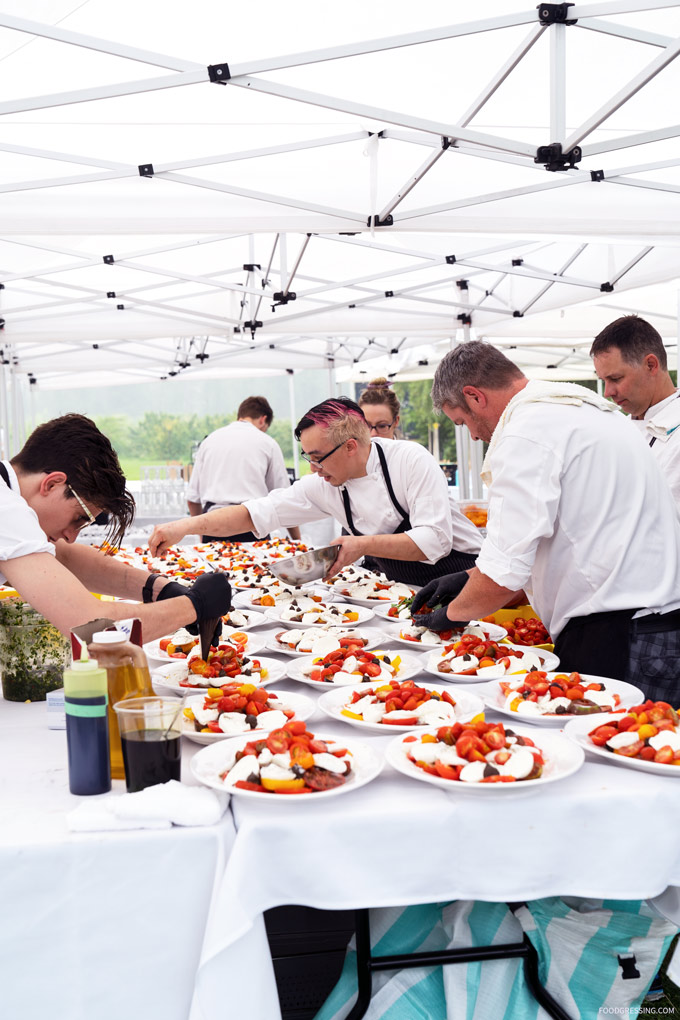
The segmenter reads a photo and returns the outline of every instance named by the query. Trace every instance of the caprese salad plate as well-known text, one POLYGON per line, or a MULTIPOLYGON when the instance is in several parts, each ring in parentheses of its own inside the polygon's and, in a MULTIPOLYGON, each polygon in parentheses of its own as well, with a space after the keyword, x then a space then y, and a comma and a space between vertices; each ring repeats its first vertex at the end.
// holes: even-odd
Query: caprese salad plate
POLYGON ((535 669, 550 671, 556 670, 559 665, 559 658, 553 653, 544 650, 489 641, 482 641, 466 644, 465 638, 444 647, 443 651, 435 651, 427 657, 425 669, 441 679, 465 683, 479 683, 495 679, 500 679, 512 674, 528 672, 535 669))
POLYGON ((501 680, 493 680, 478 689, 481 697, 489 708, 523 723, 562 727, 571 719, 584 717, 590 719, 615 712, 620 708, 639 704, 645 699, 641 691, 633 685, 615 679, 586 674, 533 671, 526 674, 507 677, 501 680))
POLYGON ((363 634, 356 630, 336 627, 320 628, 315 627, 297 630, 286 628, 269 635, 266 647, 269 651, 278 652, 292 657, 321 656, 337 648, 355 645, 359 648, 373 649, 380 643, 385 643, 385 637, 378 632, 363 634))
POLYGON ((191 762, 192 773, 198 781, 214 789, 264 803, 314 803, 349 793, 369 783, 380 773, 384 760, 373 748, 356 740, 342 741, 307 731, 304 722, 294 722, 268 734, 245 736, 220 742, 212 747, 205 747, 194 756, 191 762))
POLYGON ((483 701, 474 694, 461 690, 453 692, 451 688, 420 683, 410 680, 401 682, 395 680, 384 684, 362 684, 347 688, 334 688, 323 693, 318 701, 318 707, 334 720, 345 722, 360 729, 385 734, 396 731, 410 730, 418 726, 429 727, 452 724, 457 721, 467 722, 483 713, 483 701))
POLYGON ((346 687, 367 682, 383 683, 397 678, 401 681, 409 679, 421 672, 422 664, 415 658, 378 650, 354 651, 350 649, 342 649, 338 652, 332 652, 322 658, 311 656, 295 659, 286 667, 286 675, 291 679, 307 684, 320 690, 328 690, 331 686, 346 687))
POLYGON ((304 721, 314 713, 314 702, 303 694, 267 691, 261 687, 240 694, 239 684, 222 687, 220 697, 207 693, 187 697, 183 702, 182 734, 194 742, 205 745, 212 744, 224 739, 249 733, 269 732, 284 726, 293 719, 304 721))
POLYGON ((373 616, 373 611, 366 607, 346 603, 316 604, 310 606, 303 600, 294 600, 287 604, 270 607, 265 610, 265 615, 268 619, 289 627, 297 628, 318 627, 326 627, 330 625, 349 626, 359 625, 368 622, 373 616))
POLYGON ((582 749, 608 763, 659 775, 680 776, 680 719, 677 711, 665 702, 652 702, 648 700, 604 718, 599 716, 594 719, 585 717, 571 720, 565 727, 565 735, 582 749))
POLYGON ((561 733, 549 730, 536 731, 528 727, 514 726, 508 729, 501 723, 478 722, 468 726, 458 723, 453 726, 414 732, 398 736, 386 748, 386 759, 396 770, 409 777, 454 793, 487 795, 492 791, 504 795, 522 790, 536 790, 572 775, 582 766, 585 756, 583 750, 561 733))

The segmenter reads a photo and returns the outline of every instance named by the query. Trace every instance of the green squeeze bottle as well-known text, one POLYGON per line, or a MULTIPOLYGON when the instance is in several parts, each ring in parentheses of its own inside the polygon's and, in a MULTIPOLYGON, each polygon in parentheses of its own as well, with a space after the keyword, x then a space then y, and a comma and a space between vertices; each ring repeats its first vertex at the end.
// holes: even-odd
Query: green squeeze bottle
POLYGON ((79 795, 94 795, 110 791, 111 785, 107 707, 108 698, 106 670, 99 667, 96 660, 88 658, 86 648, 84 648, 80 661, 75 661, 64 672, 64 695, 68 752, 69 786, 71 793, 79 795))

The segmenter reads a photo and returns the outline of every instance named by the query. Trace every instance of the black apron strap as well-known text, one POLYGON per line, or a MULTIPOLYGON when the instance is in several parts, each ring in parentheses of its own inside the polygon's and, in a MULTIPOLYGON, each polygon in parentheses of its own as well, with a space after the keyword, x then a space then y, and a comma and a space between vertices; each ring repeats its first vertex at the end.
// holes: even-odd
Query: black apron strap
POLYGON ((3 462, 0 460, 0 476, 8 487, 10 487, 10 481, 8 472, 3 462))
MULTIPOLYGON (((216 542, 255 542, 259 540, 257 536, 252 531, 243 533, 231 535, 227 537, 222 536, 201 535, 201 543, 216 542)), ((216 504, 207 501, 202 508, 204 513, 209 512, 216 504)), ((269 534, 262 539, 269 539, 269 534)))
MULTIPOLYGON (((389 579, 408 584, 421 586, 436 578, 473 567, 477 558, 473 555, 452 550, 449 554, 433 564, 426 563, 422 561, 409 561, 375 557, 371 557, 371 569, 380 569, 389 579)), ((411 522, 408 514, 399 503, 393 489, 384 451, 379 444, 375 443, 386 487, 392 503, 402 519, 394 534, 403 533, 411 528, 411 522)), ((349 496, 346 489, 342 489, 342 495, 347 521, 353 535, 362 535, 355 527, 352 516, 349 496)))
POLYGON ((560 670, 578 672, 624 680, 629 663, 632 619, 638 608, 624 610, 603 612, 570 619, 555 642, 555 653, 560 659, 560 670))

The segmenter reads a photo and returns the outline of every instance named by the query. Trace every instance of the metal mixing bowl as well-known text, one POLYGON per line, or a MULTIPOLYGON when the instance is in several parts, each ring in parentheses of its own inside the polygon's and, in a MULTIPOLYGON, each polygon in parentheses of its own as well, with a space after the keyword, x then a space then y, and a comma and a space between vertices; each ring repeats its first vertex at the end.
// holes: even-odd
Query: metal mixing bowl
POLYGON ((268 564, 268 569, 276 576, 285 582, 292 585, 299 585, 325 577, 336 558, 340 547, 336 545, 330 545, 309 551, 297 553, 289 557, 268 564))

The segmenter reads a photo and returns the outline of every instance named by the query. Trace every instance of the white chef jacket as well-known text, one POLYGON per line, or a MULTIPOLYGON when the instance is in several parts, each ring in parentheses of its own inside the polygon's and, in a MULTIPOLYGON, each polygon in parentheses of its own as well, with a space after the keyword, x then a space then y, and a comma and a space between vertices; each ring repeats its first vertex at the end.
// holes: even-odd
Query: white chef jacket
POLYGON ((680 393, 677 392, 649 408, 642 419, 633 421, 640 431, 651 450, 670 488, 677 505, 680 509, 680 393))
MULTIPOLYGON (((21 495, 17 476, 9 461, 3 461, 9 476, 10 484, 9 488, 0 477, 0 562, 39 552, 55 553, 55 546, 48 541, 39 523, 37 515, 21 495)), ((0 583, 6 583, 6 576, 0 571, 0 583)))
POLYGON ((291 486, 281 450, 277 442, 250 422, 236 421, 212 433, 204 439, 198 450, 187 492, 187 500, 202 504, 209 502, 217 506, 238 505, 248 500, 264 496, 273 489, 291 486))
POLYGON ((481 572, 511 590, 523 588, 555 640, 569 619, 606 611, 637 608, 664 613, 680 607, 680 522, 667 484, 636 429, 626 417, 592 406, 538 402, 521 404, 504 427, 489 458, 492 475, 487 532, 477 563, 481 572))
MULTIPOLYGON (((461 513, 450 509, 448 483, 435 459, 419 444, 377 438, 373 440, 364 477, 347 480, 344 486, 348 491, 354 524, 359 533, 370 535, 394 533, 402 520, 392 503, 384 479, 375 445, 380 444, 385 455, 392 485, 397 500, 410 517, 411 529, 405 532, 421 550, 425 561, 435 563, 457 547, 452 521, 456 521, 456 532, 463 541, 476 541, 477 535, 470 536, 469 527, 475 528, 461 513)), ((349 531, 340 487, 333 487, 316 473, 301 478, 288 489, 279 489, 262 499, 249 501, 245 504, 252 517, 255 535, 264 535, 274 529, 318 520, 323 517, 332 517, 349 531)))

